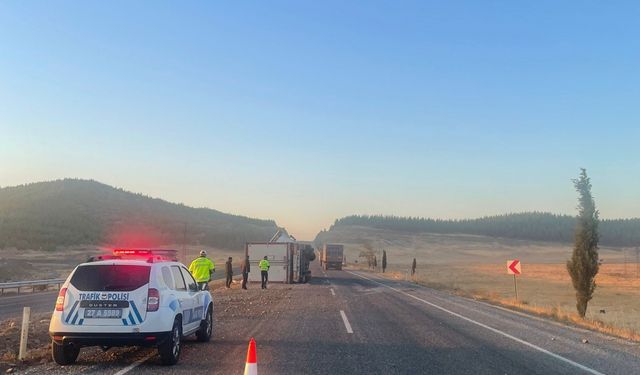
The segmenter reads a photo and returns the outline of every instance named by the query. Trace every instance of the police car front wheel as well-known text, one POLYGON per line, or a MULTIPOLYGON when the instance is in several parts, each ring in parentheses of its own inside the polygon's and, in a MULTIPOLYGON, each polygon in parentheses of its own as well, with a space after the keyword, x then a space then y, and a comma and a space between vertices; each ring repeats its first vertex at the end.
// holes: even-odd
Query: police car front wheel
POLYGON ((200 342, 206 342, 210 341, 212 335, 213 329, 213 315, 212 306, 209 306, 207 311, 206 318, 201 323, 201 327, 196 333, 197 340, 200 342))
POLYGON ((75 346, 71 344, 66 345, 57 343, 54 341, 52 341, 52 355, 53 359, 57 364, 62 365, 67 365, 75 363, 80 352, 80 348, 75 346))

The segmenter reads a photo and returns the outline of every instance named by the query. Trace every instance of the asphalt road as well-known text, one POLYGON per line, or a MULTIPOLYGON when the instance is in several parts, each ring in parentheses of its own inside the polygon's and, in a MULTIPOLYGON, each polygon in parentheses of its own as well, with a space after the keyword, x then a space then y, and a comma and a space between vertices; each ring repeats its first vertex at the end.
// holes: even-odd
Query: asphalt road
POLYGON ((22 315, 23 307, 27 306, 31 307, 32 313, 40 313, 48 311, 53 311, 58 292, 56 291, 49 291, 47 292, 25 293, 17 295, 7 296, 0 297, 0 320, 21 317, 22 315))
POLYGON ((186 344, 179 364, 172 367, 161 367, 154 351, 150 349, 111 351, 105 353, 83 352, 77 365, 61 368, 51 363, 24 369, 26 373, 95 374, 242 374, 249 337, 256 337, 258 352, 258 370, 260 374, 560 374, 634 374, 640 371, 640 347, 636 344, 597 333, 570 327, 407 283, 388 280, 366 272, 328 271, 325 275, 315 266, 315 277, 309 285, 272 285, 265 291, 252 284, 247 292, 235 286, 230 290, 222 289, 214 291, 216 324, 213 342, 202 344, 191 341, 186 344))
MULTIPOLYGON (((23 307, 31 307, 31 313, 34 314, 46 312, 52 312, 54 307, 58 292, 59 291, 49 291, 45 292, 37 292, 33 293, 29 292, 24 292, 21 294, 4 296, 0 297, 0 320, 12 318, 22 317, 23 307)), ((219 271, 214 273, 213 280, 225 279, 224 271, 219 271)), ((239 268, 233 270, 236 275, 240 273, 239 268)))

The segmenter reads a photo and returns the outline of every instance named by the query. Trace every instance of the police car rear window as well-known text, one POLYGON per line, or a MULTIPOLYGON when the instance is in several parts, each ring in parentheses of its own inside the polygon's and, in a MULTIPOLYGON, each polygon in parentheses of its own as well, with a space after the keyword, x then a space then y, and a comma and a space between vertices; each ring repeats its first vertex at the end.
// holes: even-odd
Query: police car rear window
POLYGON ((81 291, 132 291, 141 287, 149 283, 150 267, 146 266, 130 265, 87 265, 78 267, 71 279, 70 282, 74 287, 81 291))

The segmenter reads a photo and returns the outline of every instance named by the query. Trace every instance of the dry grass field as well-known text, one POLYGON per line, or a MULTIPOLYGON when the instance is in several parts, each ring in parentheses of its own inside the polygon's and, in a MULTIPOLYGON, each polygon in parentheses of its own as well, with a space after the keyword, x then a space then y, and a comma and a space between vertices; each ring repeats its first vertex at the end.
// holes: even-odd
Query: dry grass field
POLYGON ((390 276, 406 278, 413 258, 416 258, 418 266, 415 281, 428 286, 512 307, 631 338, 640 339, 640 278, 636 270, 635 249, 627 249, 606 247, 600 248, 600 258, 604 261, 596 280, 598 285, 593 299, 589 304, 586 320, 579 319, 575 313, 575 295, 565 264, 572 251, 571 244, 550 243, 519 240, 490 238, 481 236, 401 233, 361 227, 348 227, 333 231, 331 241, 344 244, 348 263, 362 265, 366 260, 358 256, 366 249, 365 244, 375 249, 380 267, 382 249, 387 250, 390 276), (515 301, 513 276, 507 274, 506 263, 507 259, 521 259, 523 273, 518 279, 519 302, 515 301), (630 262, 625 266, 625 251, 630 262))
MULTIPOLYGON (((517 278, 519 301, 515 300, 513 276, 506 273, 506 264, 442 265, 418 265, 415 281, 428 286, 451 291, 464 295, 501 303, 533 312, 577 322, 574 291, 564 264, 523 264, 523 274, 517 278)), ((624 274, 624 264, 604 264, 601 268, 596 280, 598 285, 593 299, 589 304, 587 319, 596 323, 601 322, 607 325, 631 332, 640 333, 640 278, 636 278, 635 265, 627 265, 627 275, 624 274)), ((406 268, 391 264, 390 271, 394 271, 402 278, 406 273, 406 268)))
MULTIPOLYGON (((78 264, 84 262, 91 256, 99 254, 108 254, 111 250, 94 246, 84 246, 82 247, 72 247, 55 251, 0 249, 0 282, 61 278, 66 278, 70 271, 78 264)), ((187 246, 186 251, 186 260, 181 245, 168 245, 161 248, 179 249, 179 260, 184 262, 188 265, 198 254, 200 250, 206 250, 209 256, 216 264, 216 269, 223 271, 224 263, 229 256, 234 257, 234 264, 239 265, 245 250, 236 251, 224 249, 219 249, 203 246, 187 246)))
POLYGON ((103 250, 96 247, 74 247, 59 251, 49 251, 5 249, 0 250, 0 282, 45 279, 63 278, 68 275, 70 270, 78 264, 86 261, 90 256, 98 254, 103 250))

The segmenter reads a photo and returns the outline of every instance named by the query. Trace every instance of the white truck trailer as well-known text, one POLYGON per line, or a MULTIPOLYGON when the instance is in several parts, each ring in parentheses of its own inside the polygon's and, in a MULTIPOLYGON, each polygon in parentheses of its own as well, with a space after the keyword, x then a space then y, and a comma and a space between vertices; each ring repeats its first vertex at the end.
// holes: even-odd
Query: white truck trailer
POLYGON ((261 282, 261 274, 258 265, 260 261, 266 256, 270 263, 269 276, 269 282, 275 282, 290 283, 299 282, 303 283, 309 281, 311 277, 311 273, 309 269, 309 263, 315 259, 315 253, 310 245, 299 244, 294 238, 289 236, 285 237, 280 237, 278 241, 288 241, 286 242, 250 243, 246 243, 246 254, 249 258, 251 270, 249 277, 250 282, 261 282))
POLYGON ((294 251, 296 244, 292 243, 247 243, 246 248, 246 254, 249 258, 251 271, 249 274, 249 282, 261 282, 261 274, 258 265, 265 255, 270 263, 269 276, 269 282, 274 282, 291 283, 292 279, 289 265, 291 257, 294 251))

